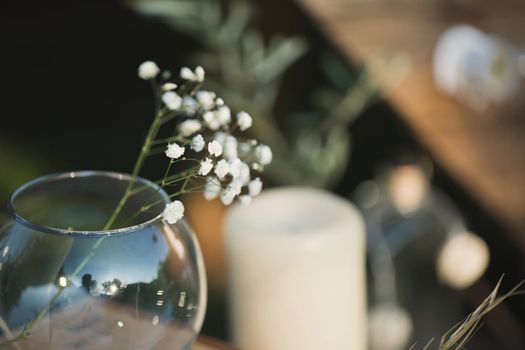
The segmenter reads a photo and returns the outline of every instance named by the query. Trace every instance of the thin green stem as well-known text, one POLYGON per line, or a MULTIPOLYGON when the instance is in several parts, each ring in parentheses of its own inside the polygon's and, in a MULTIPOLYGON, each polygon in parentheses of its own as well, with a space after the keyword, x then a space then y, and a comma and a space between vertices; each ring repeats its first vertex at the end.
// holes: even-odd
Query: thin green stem
POLYGON ((113 213, 104 226, 103 230, 107 230, 111 228, 127 201, 131 195, 132 188, 136 181, 136 177, 137 177, 148 154, 151 149, 153 140, 154 140, 158 132, 160 125, 160 121, 163 115, 162 112, 158 112, 154 120, 149 129, 144 143, 142 147, 132 172, 130 181, 129 181, 124 194, 120 200, 116 208, 113 213))
POLYGON ((155 140, 156 141, 153 141, 152 145, 156 145, 168 143, 174 141, 182 142, 183 143, 188 143, 192 141, 190 140, 180 136, 171 136, 173 137, 169 137, 155 140))
POLYGON ((171 111, 167 110, 169 111, 164 111, 167 113, 163 113, 163 115, 159 122, 161 125, 166 123, 172 120, 181 114, 180 113, 179 111, 171 111))
POLYGON ((176 174, 168 177, 164 181, 168 184, 172 183, 173 180, 178 181, 176 180, 184 179, 186 176, 195 174, 197 167, 195 166, 181 173, 176 174))
POLYGON ((187 175, 170 181, 168 182, 166 182, 165 186, 171 186, 182 180, 188 181, 187 180, 190 178, 194 176, 193 172, 192 174, 187 175))
MULTIPOLYGON (((16 339, 16 337, 14 337, 10 329, 4 319, 0 316, 0 328, 5 335, 7 339, 7 342, 15 341, 13 340, 16 339)), ((22 349, 19 344, 15 343, 13 343, 14 347, 18 350, 22 350, 22 349)))
POLYGON ((166 182, 166 179, 169 173, 169 171, 171 167, 175 160, 171 159, 170 160, 166 170, 163 178, 161 182, 161 187, 164 187, 166 182))
POLYGON ((181 191, 184 191, 189 181, 193 176, 193 175, 187 177, 186 178, 182 186, 181 191))
MULTIPOLYGON (((197 168, 198 167, 193 167, 183 172, 173 175, 160 180, 154 181, 154 183, 160 186, 159 190, 162 186, 163 179, 165 183, 169 185, 170 181, 175 180, 182 178, 185 178, 188 174, 193 173, 194 173, 197 168)), ((144 185, 142 186, 132 190, 130 196, 134 195, 143 191, 152 188, 148 185, 144 185)), ((191 161, 198 162, 200 165, 200 161, 196 159, 192 159, 184 158, 186 159, 182 159, 174 160, 173 162, 174 164, 179 162, 186 161, 191 161)))

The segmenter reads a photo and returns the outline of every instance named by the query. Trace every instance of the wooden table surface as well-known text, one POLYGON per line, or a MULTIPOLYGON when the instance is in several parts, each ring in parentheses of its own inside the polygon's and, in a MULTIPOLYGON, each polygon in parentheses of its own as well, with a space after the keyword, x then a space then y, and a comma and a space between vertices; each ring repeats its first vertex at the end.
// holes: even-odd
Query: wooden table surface
POLYGON ((503 35, 518 47, 525 48, 525 0, 506 0, 492 1, 450 0, 446 1, 430 0, 297 0, 331 41, 335 44, 348 59, 355 62, 366 60, 375 50, 383 48, 399 50, 408 54, 411 62, 411 68, 408 74, 396 88, 389 92, 387 99, 434 157, 462 186, 506 227, 517 245, 525 252, 525 99, 523 92, 505 107, 492 108, 482 113, 476 112, 441 94, 434 85, 431 72, 431 59, 434 46, 440 34, 452 24, 468 22, 487 32, 503 35))
POLYGON ((202 336, 199 336, 198 341, 193 345, 192 350, 236 350, 234 347, 219 340, 205 336, 200 335, 202 336))

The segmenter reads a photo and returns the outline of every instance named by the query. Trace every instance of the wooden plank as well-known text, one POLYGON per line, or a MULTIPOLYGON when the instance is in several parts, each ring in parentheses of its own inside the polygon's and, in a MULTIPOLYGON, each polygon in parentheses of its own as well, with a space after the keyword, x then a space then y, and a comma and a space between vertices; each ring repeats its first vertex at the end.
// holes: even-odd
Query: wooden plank
POLYGON ((197 343, 193 345, 192 350, 234 350, 238 349, 230 345, 219 340, 205 336, 199 336, 197 343))
POLYGON ((439 163, 488 210, 508 228, 516 242, 525 252, 525 108, 523 91, 511 103, 479 113, 466 107, 439 92, 434 85, 431 69, 432 52, 439 35, 451 24, 469 22, 488 32, 503 35, 518 47, 525 47, 525 2, 507 0, 495 2, 484 0, 473 2, 464 1, 412 0, 398 1, 360 0, 297 0, 318 24, 321 29, 349 60, 364 61, 378 49, 387 48, 408 53, 411 61, 411 68, 407 76, 387 97, 389 101, 439 163))

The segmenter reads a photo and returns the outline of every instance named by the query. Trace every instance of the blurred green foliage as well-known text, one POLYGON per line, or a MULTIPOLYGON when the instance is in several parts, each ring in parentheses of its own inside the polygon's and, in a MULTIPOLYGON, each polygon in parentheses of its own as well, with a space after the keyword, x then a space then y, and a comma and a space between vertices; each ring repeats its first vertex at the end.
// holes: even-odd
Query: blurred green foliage
POLYGON ((53 169, 53 165, 50 159, 39 150, 31 149, 22 142, 13 140, 4 134, 0 134, 0 162, 4 171, 0 171, 0 202, 6 200, 12 192, 22 184, 53 169))
POLYGON ((252 133, 263 142, 271 146, 274 152, 274 160, 265 173, 277 184, 287 184, 332 187, 338 184, 350 160, 351 139, 348 128, 377 95, 377 81, 370 72, 368 64, 357 72, 350 68, 336 55, 325 54, 314 68, 322 71, 330 86, 316 86, 311 98, 312 104, 307 112, 294 113, 286 118, 276 115, 276 103, 283 77, 290 67, 307 53, 309 45, 305 38, 297 36, 284 36, 278 35, 267 38, 255 27, 255 15, 258 10, 252 1, 231 1, 224 4, 217 0, 132 0, 125 3, 140 14, 160 19, 175 30, 193 38, 201 44, 201 49, 188 55, 192 64, 205 67, 207 74, 207 87, 219 93, 235 111, 245 110, 255 117, 252 133))

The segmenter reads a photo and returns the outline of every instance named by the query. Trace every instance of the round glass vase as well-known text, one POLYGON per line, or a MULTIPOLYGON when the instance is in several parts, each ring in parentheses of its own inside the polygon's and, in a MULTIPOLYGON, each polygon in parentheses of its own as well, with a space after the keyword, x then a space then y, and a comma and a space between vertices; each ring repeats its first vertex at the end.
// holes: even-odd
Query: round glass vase
POLYGON ((115 229, 101 230, 115 209, 131 180, 129 175, 107 172, 85 171, 46 176, 29 182, 14 192, 0 213, 0 348, 21 349, 189 349, 201 328, 206 306, 206 284, 204 267, 198 242, 188 225, 182 220, 172 226, 162 220, 161 213, 169 198, 157 185, 138 177, 133 184, 134 194, 128 199, 116 221, 115 229), (141 211, 142 206, 152 204, 148 211, 141 211))

